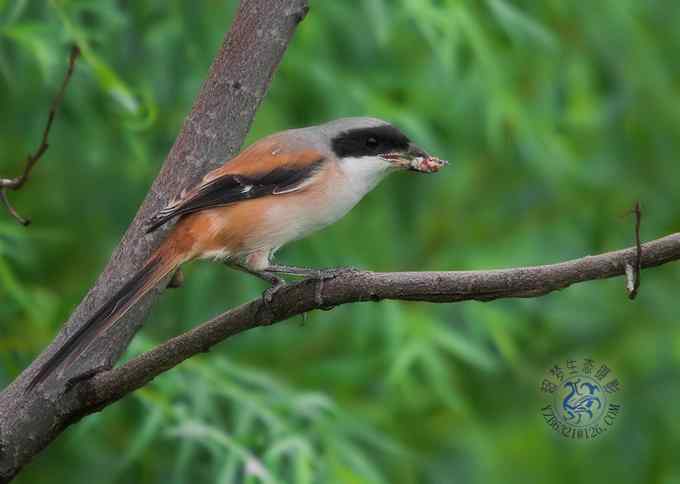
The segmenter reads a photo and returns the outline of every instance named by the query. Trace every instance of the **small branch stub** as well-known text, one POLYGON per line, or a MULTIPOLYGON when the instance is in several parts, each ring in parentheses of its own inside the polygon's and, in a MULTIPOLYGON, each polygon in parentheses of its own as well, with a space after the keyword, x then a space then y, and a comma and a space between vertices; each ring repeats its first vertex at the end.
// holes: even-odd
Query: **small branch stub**
POLYGON ((639 284, 639 280, 635 274, 635 270, 633 266, 630 262, 626 261, 625 264, 626 286, 630 299, 634 299, 634 295, 637 289, 635 286, 639 284))
POLYGON ((635 206, 631 211, 635 216, 636 220, 635 227, 635 238, 636 248, 635 256, 633 261, 627 260, 625 263, 626 285, 629 299, 634 300, 639 292, 642 263, 642 247, 640 233, 642 213, 639 201, 637 201, 635 206))

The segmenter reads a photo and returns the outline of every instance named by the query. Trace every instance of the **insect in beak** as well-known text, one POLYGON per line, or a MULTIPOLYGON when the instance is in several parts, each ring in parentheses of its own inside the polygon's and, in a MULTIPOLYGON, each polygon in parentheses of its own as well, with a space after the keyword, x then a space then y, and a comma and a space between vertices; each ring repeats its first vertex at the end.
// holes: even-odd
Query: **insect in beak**
POLYGON ((438 171, 449 162, 430 155, 416 145, 411 143, 405 152, 389 153, 381 156, 386 160, 392 163, 399 168, 425 173, 433 173, 438 171))

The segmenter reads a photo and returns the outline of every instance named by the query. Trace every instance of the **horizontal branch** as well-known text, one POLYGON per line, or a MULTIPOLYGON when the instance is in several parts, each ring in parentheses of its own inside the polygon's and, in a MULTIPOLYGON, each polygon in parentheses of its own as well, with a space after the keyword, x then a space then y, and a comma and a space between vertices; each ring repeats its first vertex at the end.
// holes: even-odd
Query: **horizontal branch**
MULTIPOLYGON (((550 265, 485 271, 409 272, 380 273, 363 271, 345 272, 330 280, 324 281, 322 298, 327 308, 353 302, 378 301, 385 299, 436 302, 457 302, 469 300, 488 301, 501 298, 523 298, 540 296, 581 282, 625 275, 627 265, 638 262, 638 247, 621 250, 550 265)), ((286 286, 277 292, 271 304, 266 305, 259 299, 230 310, 182 334, 133 359, 121 367, 100 373, 88 380, 76 385, 79 399, 85 404, 84 414, 104 407, 146 384, 155 377, 194 355, 206 351, 223 340, 248 329, 275 323, 320 307, 316 304, 317 281, 305 280, 298 283, 286 286)), ((646 269, 680 259, 680 232, 641 245, 642 256, 639 260, 640 267, 646 269)))

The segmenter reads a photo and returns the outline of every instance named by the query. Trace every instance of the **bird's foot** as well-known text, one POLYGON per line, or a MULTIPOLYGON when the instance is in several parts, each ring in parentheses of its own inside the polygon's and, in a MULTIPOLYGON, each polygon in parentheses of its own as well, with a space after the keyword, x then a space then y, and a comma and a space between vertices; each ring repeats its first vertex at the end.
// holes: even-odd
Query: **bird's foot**
POLYGON ((317 269, 302 267, 279 265, 270 265, 267 269, 268 274, 279 273, 300 276, 315 282, 315 302, 318 308, 323 309, 332 309, 332 306, 325 305, 323 297, 324 281, 335 278, 341 275, 359 271, 359 269, 348 267, 342 267, 327 269, 317 269))
POLYGON ((320 309, 325 310, 331 310, 335 306, 329 306, 325 304, 323 296, 325 281, 334 279, 342 275, 358 272, 358 269, 351 267, 337 267, 339 268, 323 269, 318 270, 316 274, 310 276, 308 277, 316 282, 315 289, 315 302, 320 309))
POLYGON ((271 304, 274 296, 280 289, 286 285, 286 282, 282 279, 278 277, 270 281, 273 284, 263 292, 262 297, 264 304, 267 305, 271 304))

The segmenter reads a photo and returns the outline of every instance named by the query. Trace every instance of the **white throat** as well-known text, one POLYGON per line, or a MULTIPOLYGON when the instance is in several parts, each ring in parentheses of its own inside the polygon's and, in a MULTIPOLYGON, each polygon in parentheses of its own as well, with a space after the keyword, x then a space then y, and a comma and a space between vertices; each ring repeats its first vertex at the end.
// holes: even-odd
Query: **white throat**
POLYGON ((392 169, 393 165, 389 162, 376 156, 370 157, 347 157, 340 160, 339 163, 340 170, 345 177, 350 191, 357 195, 359 199, 374 188, 392 169))
POLYGON ((326 203, 314 208, 318 213, 318 217, 323 226, 334 222, 343 216, 353 207, 387 175, 392 171, 393 165, 379 157, 347 157, 338 160, 338 167, 339 175, 343 178, 328 188, 326 203))

